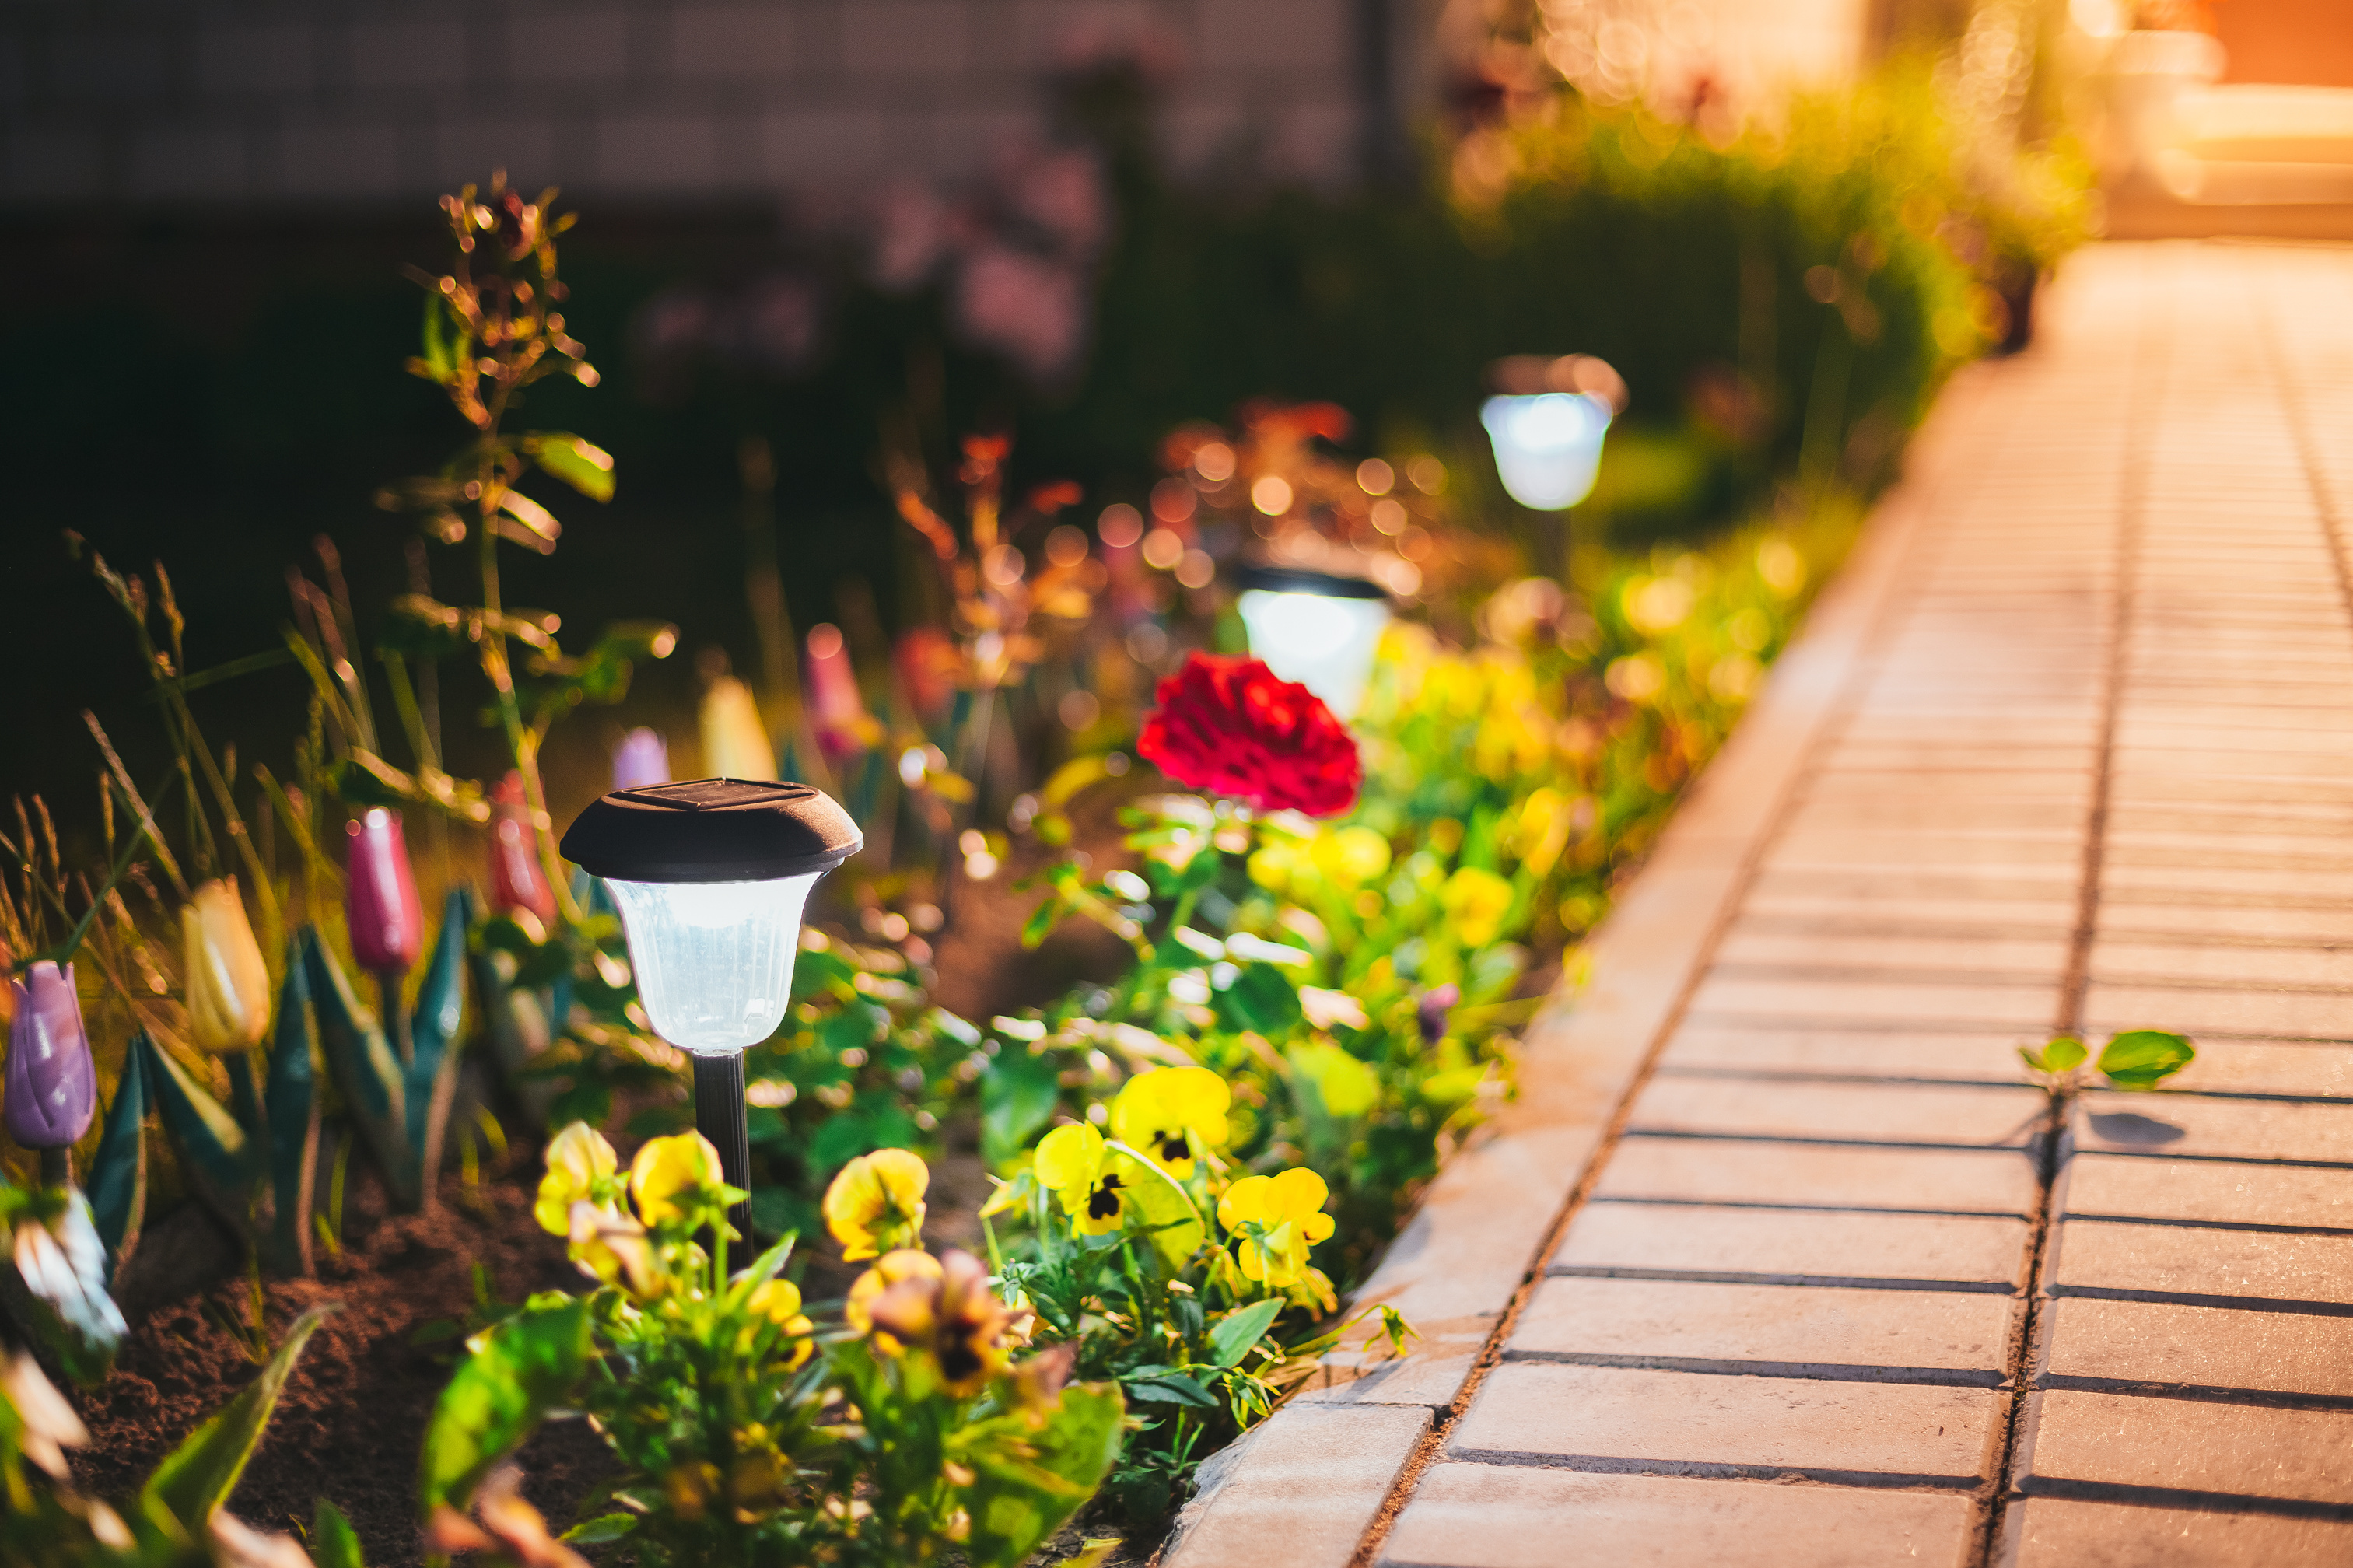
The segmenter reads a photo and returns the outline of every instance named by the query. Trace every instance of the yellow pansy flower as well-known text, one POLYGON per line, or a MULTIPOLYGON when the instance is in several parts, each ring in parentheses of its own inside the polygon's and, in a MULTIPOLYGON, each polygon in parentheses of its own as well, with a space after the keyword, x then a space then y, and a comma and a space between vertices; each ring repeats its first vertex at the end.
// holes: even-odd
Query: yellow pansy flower
POLYGON ((1385 873, 1392 862, 1391 847, 1386 837, 1373 829, 1360 826, 1349 826, 1318 837, 1311 852, 1314 862, 1325 878, 1344 891, 1353 891, 1385 873))
POLYGON ((1190 1067, 1147 1070, 1131 1079, 1113 1100, 1109 1117, 1114 1138, 1145 1154, 1180 1181, 1190 1178, 1198 1152, 1223 1147, 1230 1137, 1227 1116, 1232 1093, 1223 1079, 1208 1068, 1190 1067))
POLYGON ((927 1210, 923 1199, 928 1187, 929 1171, 919 1157, 905 1150, 885 1149, 851 1160, 829 1184, 822 1208, 830 1234, 843 1246, 845 1261, 870 1259, 890 1247, 901 1247, 917 1240, 927 1210))
POLYGON ((533 1212, 537 1223, 551 1235, 568 1236, 572 1230, 571 1209, 575 1201, 596 1202, 599 1189, 610 1182, 617 1168, 617 1157, 610 1143, 586 1122, 574 1122, 558 1133, 546 1149, 546 1173, 539 1188, 533 1212))
POLYGON ((1451 921, 1455 936, 1466 949, 1482 947, 1494 941, 1515 897, 1511 883, 1493 872, 1465 866, 1453 872, 1440 891, 1440 903, 1451 921))
POLYGON ((1300 1282, 1308 1268, 1309 1247, 1334 1234, 1335 1220, 1321 1211, 1329 1191, 1322 1177, 1303 1167, 1288 1170, 1272 1176, 1250 1176, 1233 1184, 1219 1201, 1219 1222, 1228 1232, 1239 1236, 1238 1264, 1245 1278, 1284 1289, 1300 1282))
POLYGON ((633 1160, 629 1180, 630 1192, 642 1221, 650 1226, 688 1217, 691 1208, 708 1205, 724 1183, 718 1150, 699 1132, 692 1131, 648 1141, 633 1160))
POLYGON ((772 1322, 797 1342, 787 1360, 787 1369, 797 1369, 809 1358, 813 1347, 808 1336, 814 1332, 814 1322, 802 1312, 802 1295, 797 1287, 789 1280, 769 1279, 754 1288, 745 1300, 745 1309, 751 1313, 772 1322))
POLYGON ((1120 1229, 1124 1222, 1128 1184, 1118 1169, 1105 1170, 1109 1152, 1104 1140, 1093 1127, 1083 1123, 1055 1128, 1039 1142, 1032 1165, 1040 1184, 1052 1192, 1071 1221, 1073 1233, 1083 1236, 1103 1235, 1120 1229))
POLYGON ((191 1037, 201 1048, 217 1054, 246 1050, 259 1044, 267 1032, 271 1012, 268 969, 237 893, 236 880, 232 878, 209 880, 197 887, 183 911, 185 986, 191 1037))

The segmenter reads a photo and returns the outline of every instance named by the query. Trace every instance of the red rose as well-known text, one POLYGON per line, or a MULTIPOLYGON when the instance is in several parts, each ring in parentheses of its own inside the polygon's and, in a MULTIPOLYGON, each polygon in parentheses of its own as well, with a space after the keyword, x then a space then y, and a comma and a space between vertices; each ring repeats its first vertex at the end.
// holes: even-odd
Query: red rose
POLYGON ((1315 816, 1337 816, 1355 805, 1363 774, 1356 742, 1328 708, 1304 686, 1282 680, 1257 658, 1192 654, 1176 674, 1161 681, 1155 695, 1160 707, 1147 717, 1135 749, 1181 785, 1235 797, 1264 811, 1295 809, 1315 816))

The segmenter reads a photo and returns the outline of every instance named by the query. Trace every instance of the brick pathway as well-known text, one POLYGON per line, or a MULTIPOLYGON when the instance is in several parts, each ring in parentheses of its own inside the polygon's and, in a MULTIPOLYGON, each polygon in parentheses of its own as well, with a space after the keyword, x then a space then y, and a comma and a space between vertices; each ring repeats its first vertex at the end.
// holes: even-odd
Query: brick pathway
POLYGON ((2113 247, 2072 260, 2036 350, 1957 381, 1857 552, 1595 945, 1593 984, 1530 1035, 1521 1100, 1451 1164, 1361 1300, 1394 1301, 1426 1334, 1402 1363, 1335 1363, 1208 1479, 1168 1563, 1542 1568, 1563 1564, 2353 1563, 2353 252, 2217 246, 2113 247), (2055 1029, 2188 1031, 2201 1057, 2162 1095, 2088 1094, 2060 1128, 2012 1053, 2055 1029))

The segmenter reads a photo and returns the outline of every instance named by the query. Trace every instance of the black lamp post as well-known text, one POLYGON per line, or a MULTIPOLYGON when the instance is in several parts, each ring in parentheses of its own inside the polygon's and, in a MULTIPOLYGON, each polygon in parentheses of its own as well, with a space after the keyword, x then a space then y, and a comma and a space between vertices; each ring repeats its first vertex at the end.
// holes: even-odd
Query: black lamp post
MULTIPOLYGON (((776 1030, 788 1004, 806 898, 815 880, 863 847, 862 834, 843 808, 819 791, 799 784, 706 779, 616 791, 594 802, 575 819, 561 841, 564 856, 607 882, 621 914, 641 1001, 656 1034, 690 1054, 693 1066, 697 1128, 717 1148, 728 1184, 749 1189, 744 1051, 776 1030)), ((748 1205, 738 1205, 729 1220, 746 1238, 751 1235, 748 1205)))

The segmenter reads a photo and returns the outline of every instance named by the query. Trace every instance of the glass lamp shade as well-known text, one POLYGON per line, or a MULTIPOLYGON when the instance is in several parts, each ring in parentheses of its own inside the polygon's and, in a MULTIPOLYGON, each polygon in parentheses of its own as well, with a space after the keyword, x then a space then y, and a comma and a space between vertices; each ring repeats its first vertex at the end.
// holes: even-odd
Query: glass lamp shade
POLYGON ((825 794, 797 784, 709 779, 616 791, 593 803, 566 830, 564 855, 607 882, 622 916, 642 1001, 655 1032, 682 1049, 702 1056, 736 1054, 773 1034, 787 1005, 804 905, 816 879, 862 847, 862 836, 846 812, 825 794))
MULTIPOLYGON (((1352 719, 1362 702, 1382 633, 1390 617, 1389 605, 1376 588, 1368 597, 1271 583, 1266 586, 1247 586, 1238 598, 1237 608, 1247 630, 1250 651, 1281 679, 1307 686, 1343 722, 1352 719)), ((1283 572, 1282 578, 1303 578, 1316 574, 1283 572)), ((1347 584, 1351 580, 1335 578, 1327 581, 1347 584)))
POLYGON ((807 896, 822 871, 770 879, 698 883, 606 879, 624 922, 639 995, 655 1033, 692 1054, 715 1055, 739 1052, 774 1034, 786 1009, 807 896))
POLYGON ((1591 492, 1612 410, 1609 401, 1598 394, 1553 392, 1535 395, 1493 396, 1482 404, 1481 418, 1491 437, 1502 481, 1514 499, 1535 510, 1560 510, 1575 505, 1591 492))

